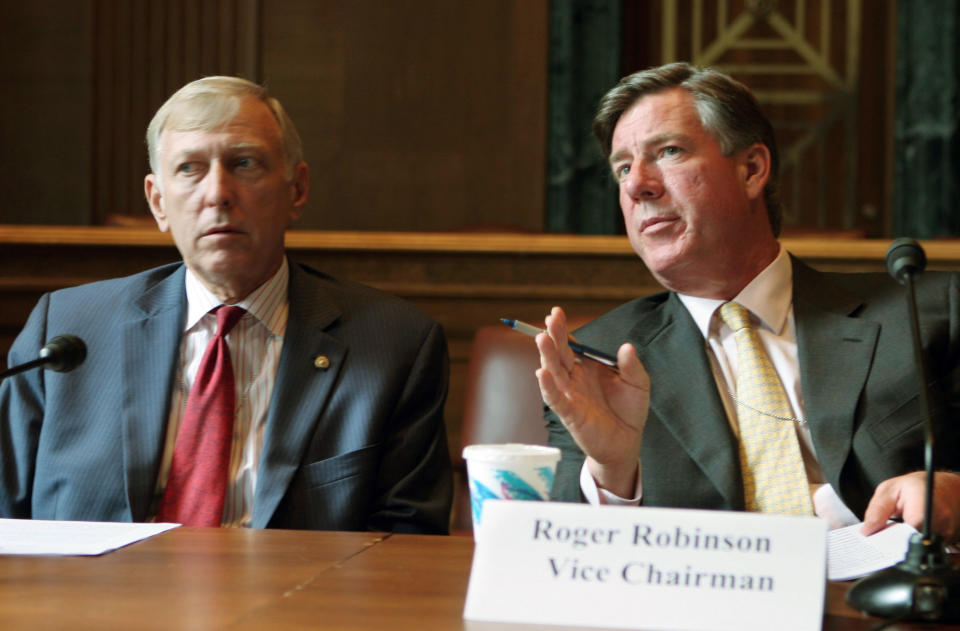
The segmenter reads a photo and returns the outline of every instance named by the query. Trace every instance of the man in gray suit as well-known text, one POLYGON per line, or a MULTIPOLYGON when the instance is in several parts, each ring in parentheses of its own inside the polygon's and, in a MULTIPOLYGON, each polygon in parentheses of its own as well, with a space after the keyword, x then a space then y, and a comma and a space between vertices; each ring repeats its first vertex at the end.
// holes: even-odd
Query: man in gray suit
POLYGON ((131 276, 53 292, 42 298, 9 353, 10 365, 34 358, 49 337, 70 332, 87 341, 87 361, 70 373, 31 372, 6 380, 0 390, 0 516, 17 518, 134 521, 154 520, 164 499, 180 428, 186 425, 186 405, 203 353, 219 326, 214 312, 222 305, 242 306, 244 314, 226 336, 235 382, 234 411, 225 478, 221 526, 446 533, 452 488, 443 417, 448 368, 445 338, 438 324, 408 304, 370 288, 337 279, 286 259, 283 234, 307 202, 309 179, 296 130, 280 104, 256 84, 232 77, 208 77, 184 86, 159 109, 147 133, 151 171, 144 182, 147 201, 161 231, 170 231, 184 261, 131 276))
MULTIPOLYGON (((568 333, 563 311, 556 307, 546 319, 547 333, 536 338, 542 361, 537 376, 548 413, 551 442, 564 449, 554 488, 558 500, 740 510, 756 499, 744 484, 748 460, 741 440, 738 414, 766 416, 766 423, 787 425, 798 465, 797 486, 807 508, 838 526, 864 520, 864 533, 875 532, 894 516, 920 527, 923 514, 923 413, 912 353, 904 289, 886 275, 848 275, 819 273, 790 256, 777 242, 781 212, 776 193, 777 153, 771 127, 748 89, 723 74, 678 63, 628 75, 602 99, 593 126, 618 183, 621 208, 632 247, 668 292, 628 302, 576 332, 579 341, 616 352, 619 372, 576 358, 566 343, 568 333), (733 330, 717 313, 726 301, 742 304, 789 401, 789 412, 745 411, 737 389, 738 342, 733 330)), ((939 444, 938 469, 960 470, 960 418, 960 290, 956 275, 927 273, 918 281, 918 300, 939 444)), ((934 528, 951 541, 960 536, 960 475, 942 470, 936 475, 934 528)))

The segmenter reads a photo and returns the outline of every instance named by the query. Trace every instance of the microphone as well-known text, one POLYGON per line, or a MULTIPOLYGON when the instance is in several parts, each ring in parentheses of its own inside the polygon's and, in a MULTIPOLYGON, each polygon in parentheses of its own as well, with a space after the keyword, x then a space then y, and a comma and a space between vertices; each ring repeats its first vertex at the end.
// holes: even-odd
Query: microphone
POLYGON ((57 372, 69 372, 85 361, 87 351, 85 343, 79 337, 72 335, 60 335, 50 340, 40 351, 37 359, 10 368, 0 374, 0 380, 13 375, 38 367, 43 366, 57 372))
POLYGON ((925 462, 926 474, 924 519, 922 532, 912 535, 904 562, 863 578, 852 586, 846 597, 848 604, 865 613, 898 620, 910 620, 956 622, 960 621, 960 570, 950 561, 943 539, 932 531, 934 468, 933 463, 934 437, 925 364, 922 350, 913 276, 922 272, 926 264, 925 252, 914 239, 902 238, 891 243, 886 255, 887 269, 891 276, 906 287, 916 366, 920 380, 920 393, 925 415, 925 462))
POLYGON ((886 262, 888 273, 901 284, 906 284, 907 276, 923 272, 926 265, 926 258, 924 250, 916 240, 909 238, 901 238, 894 241, 890 246, 886 254, 886 262))

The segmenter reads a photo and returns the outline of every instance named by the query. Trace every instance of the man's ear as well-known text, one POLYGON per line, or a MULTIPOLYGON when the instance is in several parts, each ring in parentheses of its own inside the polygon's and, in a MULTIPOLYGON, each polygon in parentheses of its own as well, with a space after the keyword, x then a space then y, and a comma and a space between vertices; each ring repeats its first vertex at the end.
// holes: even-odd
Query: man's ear
POLYGON ((156 175, 152 173, 145 177, 144 187, 146 200, 150 208, 152 214, 161 232, 168 232, 169 226, 164 210, 164 200, 159 181, 156 175))
POLYGON ((302 161, 294 168, 293 176, 290 182, 291 208, 289 215, 289 222, 291 224, 302 216, 303 209, 308 199, 310 186, 309 177, 309 170, 308 165, 302 161))
POLYGON ((743 174, 745 190, 750 199, 763 197, 764 189, 770 177, 771 159, 769 148, 762 143, 755 143, 744 150, 742 157, 743 174))

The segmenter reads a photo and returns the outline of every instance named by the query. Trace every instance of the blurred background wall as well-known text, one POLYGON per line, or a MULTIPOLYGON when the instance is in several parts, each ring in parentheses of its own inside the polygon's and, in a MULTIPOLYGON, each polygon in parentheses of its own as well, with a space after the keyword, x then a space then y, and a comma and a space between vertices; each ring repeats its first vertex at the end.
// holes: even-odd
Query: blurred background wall
POLYGON ((446 231, 475 230, 614 234, 622 230, 612 184, 588 132, 597 98, 623 74, 665 61, 686 60, 728 71, 754 88, 776 127, 783 157, 783 189, 788 233, 846 232, 851 235, 936 237, 958 234, 958 0, 817 0, 46 0, 40 4, 0 0, 0 223, 88 225, 148 221, 141 183, 147 168, 142 134, 151 115, 167 96, 186 81, 208 74, 238 74, 266 84, 290 111, 303 137, 313 182, 311 205, 298 227, 329 230, 446 231))

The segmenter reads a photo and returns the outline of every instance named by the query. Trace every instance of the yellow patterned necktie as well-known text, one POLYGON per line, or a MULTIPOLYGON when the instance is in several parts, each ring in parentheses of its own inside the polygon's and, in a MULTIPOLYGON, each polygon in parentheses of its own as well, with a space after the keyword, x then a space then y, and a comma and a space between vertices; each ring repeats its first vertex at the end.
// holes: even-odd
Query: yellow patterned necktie
POLYGON ((746 510, 768 513, 811 515, 812 511, 809 489, 789 402, 781 382, 754 329, 750 326, 749 311, 739 303, 725 302, 719 309, 720 317, 734 332, 737 349, 737 413, 740 437, 739 448, 746 510))

